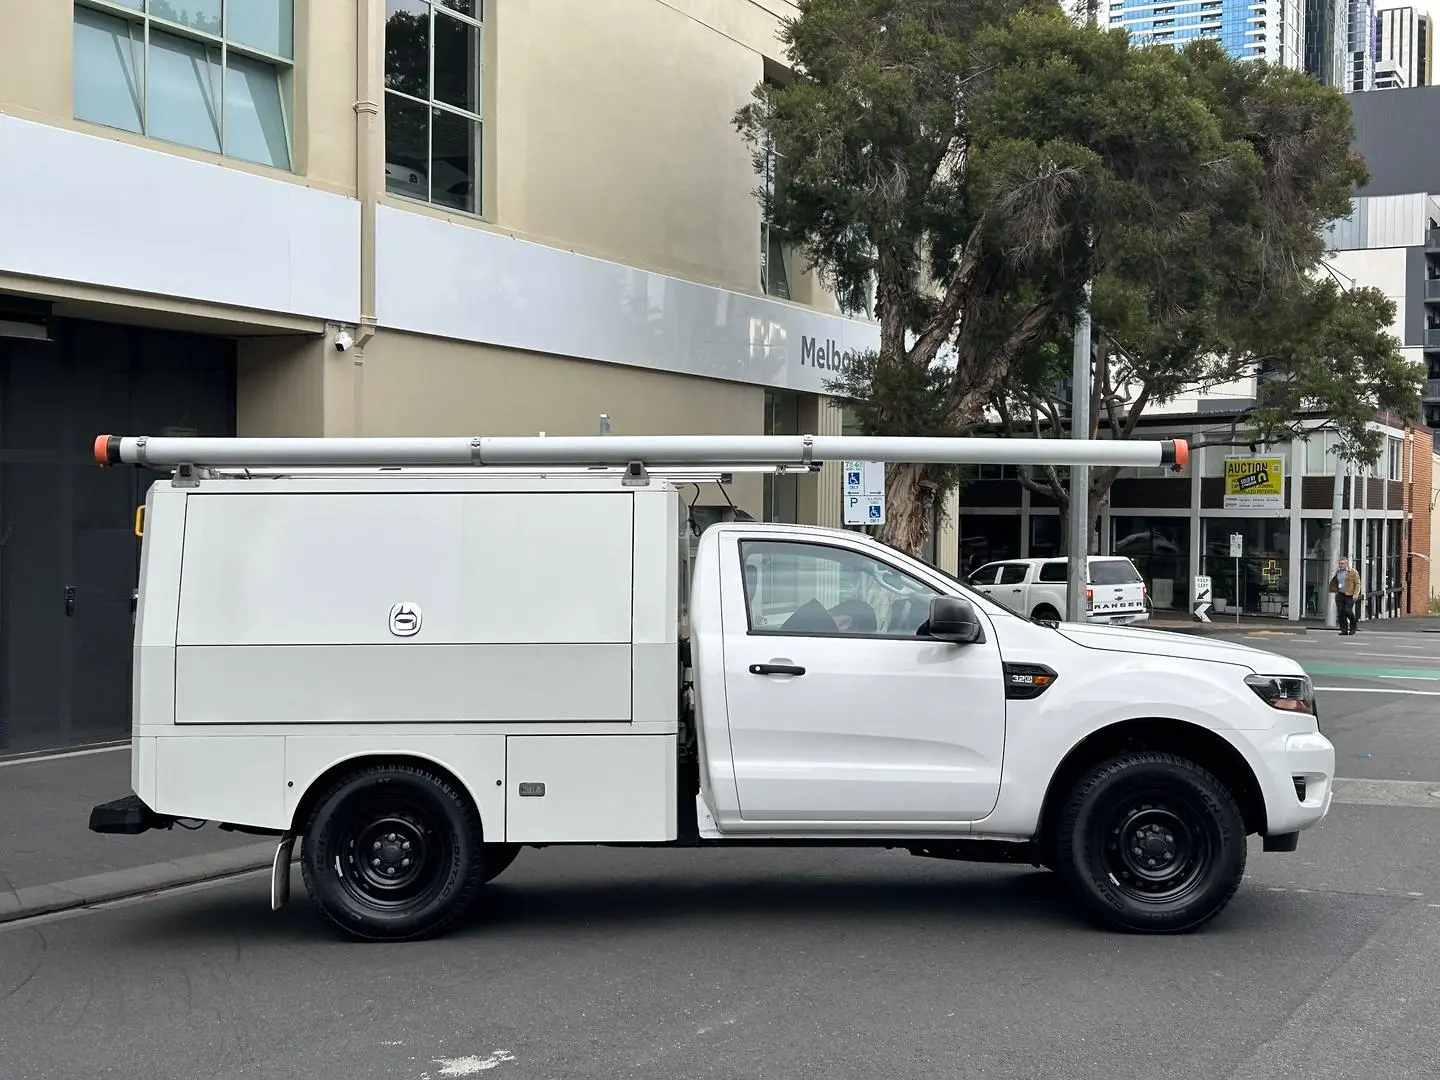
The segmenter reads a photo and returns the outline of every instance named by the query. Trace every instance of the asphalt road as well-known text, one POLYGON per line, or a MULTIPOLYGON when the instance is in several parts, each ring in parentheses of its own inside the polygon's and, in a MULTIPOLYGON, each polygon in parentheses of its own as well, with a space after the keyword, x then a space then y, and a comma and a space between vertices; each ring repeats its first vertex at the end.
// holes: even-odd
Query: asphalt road
POLYGON ((1431 1076, 1440 1055, 1434 973, 1440 968, 1440 817, 1440 740, 1433 735, 1440 700, 1440 634, 1239 639, 1302 657, 1321 685, 1322 725, 1341 748, 1341 802, 1294 854, 1262 854, 1254 843, 1247 882, 1226 914, 1197 935, 1148 939, 1100 933, 1076 920, 1047 872, 937 862, 873 851, 525 851, 470 923, 443 940, 404 946, 360 946, 336 941, 309 908, 296 873, 293 906, 271 914, 262 877, 0 928, 0 1077, 10 1080, 430 1079, 476 1075, 498 1080, 980 1078, 1310 1080, 1431 1076))

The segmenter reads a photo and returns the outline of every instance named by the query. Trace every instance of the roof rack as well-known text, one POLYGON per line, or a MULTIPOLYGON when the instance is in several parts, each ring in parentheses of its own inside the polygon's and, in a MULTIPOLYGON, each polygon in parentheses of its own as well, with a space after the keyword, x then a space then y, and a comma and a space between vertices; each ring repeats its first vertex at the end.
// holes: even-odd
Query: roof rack
POLYGON ((124 464, 165 467, 312 470, 318 468, 351 467, 383 468, 490 467, 569 468, 620 467, 633 477, 652 469, 695 467, 726 471, 749 467, 808 469, 822 461, 860 460, 920 464, 1004 464, 1185 467, 1190 449, 1184 440, 1080 440, 1032 438, 980 438, 800 435, 717 435, 453 437, 168 437, 100 435, 94 441, 94 456, 101 466, 124 464))

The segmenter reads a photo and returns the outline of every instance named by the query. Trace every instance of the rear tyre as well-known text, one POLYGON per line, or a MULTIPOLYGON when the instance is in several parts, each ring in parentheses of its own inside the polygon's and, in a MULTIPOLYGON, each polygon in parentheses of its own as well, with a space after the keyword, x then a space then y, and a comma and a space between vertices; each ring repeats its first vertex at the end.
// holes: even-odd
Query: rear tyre
POLYGON ((485 870, 482 876, 482 884, 492 881, 510 867, 520 853, 521 845, 517 844, 484 844, 484 851, 485 870))
POLYGON ((479 817, 467 794, 435 774, 408 764, 370 766, 338 779, 320 798, 307 825, 301 858, 304 884, 320 911, 344 936, 367 941, 409 941, 443 933, 469 908, 484 880, 487 869, 479 817))
POLYGON ((1041 605, 1033 611, 1031 617, 1036 621, 1053 623, 1057 624, 1062 621, 1059 612, 1049 605, 1041 605))
POLYGON ((1164 753, 1138 752, 1123 754, 1097 765, 1080 779, 1062 806, 1055 838, 1055 868, 1086 915, 1104 927, 1132 932, 1174 933, 1194 930, 1220 913, 1232 899, 1242 880, 1247 854, 1244 820, 1233 796, 1212 774, 1186 759, 1164 753))

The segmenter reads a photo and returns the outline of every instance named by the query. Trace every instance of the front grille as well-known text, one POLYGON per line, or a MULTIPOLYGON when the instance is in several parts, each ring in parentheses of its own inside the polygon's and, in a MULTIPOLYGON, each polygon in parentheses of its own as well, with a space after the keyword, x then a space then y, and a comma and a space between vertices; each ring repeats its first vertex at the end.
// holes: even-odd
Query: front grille
POLYGON ((1306 781, 1304 777, 1295 775, 1292 779, 1296 795, 1299 801, 1304 802, 1306 795, 1306 781))

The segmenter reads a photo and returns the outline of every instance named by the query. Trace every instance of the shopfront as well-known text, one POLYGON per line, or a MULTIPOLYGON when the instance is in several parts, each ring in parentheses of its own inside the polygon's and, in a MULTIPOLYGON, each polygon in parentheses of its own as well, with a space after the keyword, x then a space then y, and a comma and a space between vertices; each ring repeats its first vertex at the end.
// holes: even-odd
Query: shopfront
POLYGON ((1291 524, 1288 517, 1247 518, 1226 516, 1202 518, 1201 574, 1211 576, 1215 610, 1220 613, 1257 615, 1289 619, 1290 532, 1291 524), (1241 557, 1231 558, 1231 535, 1242 536, 1241 557))
POLYGON ((1184 609, 1188 606, 1190 590, 1190 522, 1188 517, 1114 515, 1111 519, 1111 553, 1125 556, 1133 562, 1144 580, 1155 609, 1184 609))

